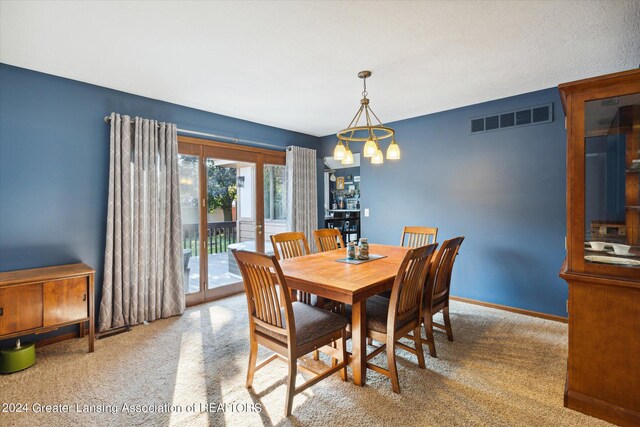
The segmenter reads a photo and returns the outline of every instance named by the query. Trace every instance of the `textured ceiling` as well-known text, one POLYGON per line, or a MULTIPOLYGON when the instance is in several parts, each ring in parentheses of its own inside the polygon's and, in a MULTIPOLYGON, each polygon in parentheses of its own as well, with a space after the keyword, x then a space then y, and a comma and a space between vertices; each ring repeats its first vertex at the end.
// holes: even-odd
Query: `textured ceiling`
POLYGON ((0 62, 209 111, 319 136, 333 133, 346 126, 357 109, 362 88, 356 72, 367 68, 374 73, 368 84, 372 108, 382 120, 389 122, 555 86, 562 82, 638 67, 640 60, 640 1, 559 1, 295 2, 113 2, 0 1, 0 62))

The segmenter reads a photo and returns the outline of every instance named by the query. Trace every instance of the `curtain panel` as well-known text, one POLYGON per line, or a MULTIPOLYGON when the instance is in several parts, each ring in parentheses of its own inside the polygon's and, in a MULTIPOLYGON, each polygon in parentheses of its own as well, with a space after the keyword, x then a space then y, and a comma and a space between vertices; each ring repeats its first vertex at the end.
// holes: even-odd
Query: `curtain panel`
POLYGON ((136 117, 133 121, 129 116, 112 113, 110 135, 110 162, 104 276, 98 324, 99 332, 181 314, 185 311, 185 296, 183 288, 182 257, 182 232, 177 157, 178 153, 177 128, 175 124, 167 124, 136 117))
POLYGON ((288 200, 288 209, 287 222, 288 230, 301 232, 305 233, 311 250, 315 253, 315 243, 312 232, 317 228, 317 169, 316 150, 293 146, 289 146, 286 152, 287 188, 288 200))

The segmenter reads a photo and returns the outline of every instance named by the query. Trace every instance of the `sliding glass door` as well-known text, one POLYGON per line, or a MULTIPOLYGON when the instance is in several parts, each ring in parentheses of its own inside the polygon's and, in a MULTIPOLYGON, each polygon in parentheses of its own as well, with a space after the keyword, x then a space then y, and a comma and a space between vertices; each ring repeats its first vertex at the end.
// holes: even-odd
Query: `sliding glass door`
MULTIPOLYGON (((234 249, 273 253, 269 245, 265 246, 265 239, 270 240, 264 226, 267 221, 270 233, 274 222, 272 209, 267 215, 269 220, 265 220, 265 190, 269 191, 270 200, 274 200, 265 180, 265 173, 270 173, 274 164, 284 165, 284 153, 274 151, 244 147, 230 148, 225 144, 180 137, 179 156, 179 168, 181 188, 185 290, 188 306, 243 291, 241 275, 231 251, 234 249)), ((278 217, 282 217, 282 201, 278 201, 278 217)), ((282 193, 282 185, 278 180, 276 193, 282 193)))
POLYGON ((199 260, 202 250, 200 243, 200 216, 201 212, 200 205, 200 167, 201 159, 198 154, 186 154, 180 153, 178 157, 182 225, 183 237, 183 284, 186 296, 200 291, 200 284, 201 270, 199 260))
POLYGON ((287 212, 287 185, 285 164, 265 164, 263 168, 264 174, 264 226, 265 230, 264 235, 265 253, 273 254, 273 249, 269 236, 288 231, 286 218, 287 212))

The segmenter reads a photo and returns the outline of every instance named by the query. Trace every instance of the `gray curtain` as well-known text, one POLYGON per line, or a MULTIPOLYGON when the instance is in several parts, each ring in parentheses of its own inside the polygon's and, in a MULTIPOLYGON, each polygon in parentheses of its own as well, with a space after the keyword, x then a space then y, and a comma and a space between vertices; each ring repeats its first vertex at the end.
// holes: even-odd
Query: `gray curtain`
POLYGON ((109 186, 104 275, 98 325, 100 331, 182 314, 185 308, 185 296, 183 288, 182 257, 182 235, 177 156, 177 129, 175 124, 167 124, 136 117, 134 121, 128 116, 111 113, 109 186))
POLYGON ((316 150, 292 146, 287 148, 286 157, 288 208, 287 222, 288 230, 304 232, 312 252, 315 252, 315 244, 313 236, 313 230, 317 229, 318 214, 317 209, 317 173, 316 150))

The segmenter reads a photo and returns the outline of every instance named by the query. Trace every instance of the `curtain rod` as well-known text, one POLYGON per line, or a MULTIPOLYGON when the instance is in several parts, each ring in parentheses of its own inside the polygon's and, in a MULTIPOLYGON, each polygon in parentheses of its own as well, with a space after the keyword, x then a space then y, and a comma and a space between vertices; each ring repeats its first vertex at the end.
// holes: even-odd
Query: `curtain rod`
MULTIPOLYGON (((207 133, 185 129, 177 128, 177 132, 180 133, 201 136, 217 139, 224 139, 229 140, 233 143, 243 145, 247 144, 263 146, 282 151, 284 151, 285 147, 267 143, 245 139, 207 133)), ((111 116, 105 116, 104 121, 108 124, 111 120, 111 116)), ((132 125, 134 122, 132 119, 132 125)))

